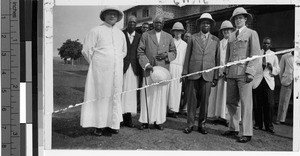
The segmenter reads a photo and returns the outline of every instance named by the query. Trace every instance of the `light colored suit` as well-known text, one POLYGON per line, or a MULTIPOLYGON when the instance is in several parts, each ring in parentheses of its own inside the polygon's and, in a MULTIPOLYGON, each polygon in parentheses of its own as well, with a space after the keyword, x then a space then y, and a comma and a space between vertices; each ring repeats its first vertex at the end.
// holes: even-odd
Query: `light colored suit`
POLYGON ((277 117, 277 121, 284 122, 285 122, 287 110, 288 110, 289 103, 293 89, 293 80, 294 76, 293 75, 294 69, 293 67, 294 57, 295 56, 290 53, 286 53, 288 54, 283 55, 280 61, 280 68, 281 70, 279 74, 280 79, 281 83, 280 97, 279 102, 277 117))
MULTIPOLYGON (((200 32, 193 35, 189 38, 187 48, 185 60, 183 70, 183 75, 212 68, 220 64, 219 39, 215 36, 209 33, 207 38, 204 42, 201 38, 202 33, 200 32)), ((217 80, 219 76, 219 70, 215 70, 210 72, 199 74, 188 77, 187 86, 188 104, 187 109, 188 113, 187 120, 188 127, 193 127, 196 114, 197 106, 200 106, 199 118, 199 122, 198 126, 203 128, 206 121, 207 115, 207 110, 209 98, 211 87, 211 82, 215 79, 217 80)))
MULTIPOLYGON (((228 110, 230 117, 229 129, 232 131, 239 131, 239 120, 240 114, 242 119, 242 136, 253 136, 252 109, 253 105, 252 96, 252 82, 248 83, 246 81, 246 73, 254 76, 256 73, 256 69, 257 59, 251 61, 241 64, 231 66, 226 69, 227 87, 227 103, 228 110), (241 106, 241 114, 236 110, 241 106), (238 103, 240 99, 241 103, 238 103)), ((260 55, 261 51, 259 42, 259 38, 257 32, 251 29, 244 27, 236 38, 236 31, 240 31, 238 30, 234 31, 229 37, 228 46, 227 45, 226 63, 230 62, 237 61, 256 55, 260 55)))
MULTIPOLYGON (((155 30, 144 32, 140 40, 139 45, 137 50, 138 52, 137 57, 138 55, 139 63, 143 69, 145 65, 149 63, 153 66, 161 66, 169 70, 170 62, 176 58, 176 48, 173 39, 171 35, 161 30, 160 42, 158 42, 155 30), (158 60, 154 57, 159 54, 167 52, 167 58, 163 60, 158 60)), ((148 104, 149 116, 149 120, 152 125, 155 121, 157 125, 158 124, 163 124, 166 120, 167 98, 168 93, 169 85, 160 86, 160 85, 150 87, 146 88, 147 92, 147 97, 145 96, 145 92, 143 89, 141 92, 141 112, 139 121, 142 123, 147 123, 147 114, 146 103, 145 98, 147 98, 148 104)), ((154 83, 148 76, 147 79, 148 85, 154 83)))

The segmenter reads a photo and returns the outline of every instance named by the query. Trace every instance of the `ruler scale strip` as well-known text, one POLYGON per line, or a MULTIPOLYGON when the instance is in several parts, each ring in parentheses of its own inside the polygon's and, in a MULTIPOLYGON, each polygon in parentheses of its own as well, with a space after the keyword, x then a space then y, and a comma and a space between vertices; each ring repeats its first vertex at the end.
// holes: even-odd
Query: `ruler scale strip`
POLYGON ((7 155, 20 156, 20 98, 20 41, 19 4, 19 0, 7 0, 5 1, 1 1, 1 66, 1 78, 2 82, 1 91, 2 96, 1 100, 1 108, 2 144, 2 155, 7 155))

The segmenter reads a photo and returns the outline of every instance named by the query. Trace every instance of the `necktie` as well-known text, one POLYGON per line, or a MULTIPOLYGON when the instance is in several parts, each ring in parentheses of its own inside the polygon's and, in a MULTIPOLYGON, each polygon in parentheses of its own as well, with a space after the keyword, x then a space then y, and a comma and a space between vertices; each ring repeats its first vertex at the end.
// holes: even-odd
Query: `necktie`
MULTIPOLYGON (((264 70, 266 66, 266 57, 263 57, 262 60, 262 66, 264 70)), ((265 56, 265 53, 264 54, 265 56)))
POLYGON ((239 30, 237 30, 235 34, 236 36, 236 38, 239 34, 239 30))

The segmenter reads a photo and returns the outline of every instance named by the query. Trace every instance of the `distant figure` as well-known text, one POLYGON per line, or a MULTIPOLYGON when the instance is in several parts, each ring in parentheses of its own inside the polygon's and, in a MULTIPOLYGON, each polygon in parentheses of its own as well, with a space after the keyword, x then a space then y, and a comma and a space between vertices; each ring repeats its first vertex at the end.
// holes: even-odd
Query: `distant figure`
POLYGON ((286 115, 288 108, 291 96, 293 89, 293 82, 294 76, 293 74, 294 70, 293 66, 294 58, 294 50, 293 52, 285 54, 281 57, 280 64, 280 71, 279 76, 281 84, 280 96, 278 110, 277 117, 277 121, 274 123, 277 124, 284 123, 286 118, 286 115))
MULTIPOLYGON (((227 83, 225 80, 224 71, 225 73, 225 68, 221 68, 220 70, 219 68, 219 78, 218 83, 216 87, 212 87, 209 99, 208 111, 208 115, 206 116, 213 118, 215 122, 219 122, 227 126, 227 120, 229 120, 229 117, 227 108, 226 104, 227 88, 227 83)), ((220 65, 225 65, 226 52, 228 43, 228 39, 230 35, 235 29, 230 21, 226 20, 222 22, 221 27, 219 31, 223 34, 224 38, 220 41, 220 65)))
POLYGON ((188 40, 191 36, 191 33, 188 33, 188 32, 184 34, 183 40, 186 42, 188 42, 188 40))
POLYGON ((149 23, 148 22, 144 22, 142 25, 141 31, 142 29, 142 35, 145 31, 146 33, 149 29, 149 23))
MULTIPOLYGON (((124 60, 123 75, 124 73, 123 82, 123 91, 133 90, 137 88, 139 83, 139 78, 141 75, 142 70, 138 62, 137 55, 137 50, 141 35, 135 31, 136 25, 136 17, 134 16, 129 16, 128 20, 128 24, 126 29, 123 32, 125 36, 127 44, 127 54, 124 60)), ((123 123, 120 125, 123 126, 131 127, 131 128, 135 127, 132 122, 132 114, 136 115, 137 111, 137 91, 133 91, 126 93, 122 94, 122 103, 123 123)))
POLYGON ((254 80, 253 81, 253 94, 254 114, 255 124, 253 128, 259 130, 257 129, 262 130, 264 124, 266 132, 274 133, 273 120, 272 122, 273 117, 274 97, 275 81, 274 76, 278 75, 280 71, 279 62, 277 57, 274 53, 274 52, 270 50, 272 43, 271 38, 267 37, 266 36, 263 40, 262 47, 262 52, 264 55, 267 54, 274 54, 259 59, 259 65, 257 68, 257 72, 254 80))
POLYGON ((111 134, 117 134, 120 127, 120 123, 122 120, 122 114, 121 95, 116 94, 122 92, 123 76, 123 59, 126 55, 127 49, 125 35, 115 24, 121 20, 124 14, 118 9, 114 7, 107 7, 100 12, 100 19, 105 22, 88 32, 84 41, 82 54, 89 63, 89 69, 87 74, 84 97, 84 101, 86 104, 82 105, 81 112, 81 119, 80 123, 82 127, 96 127, 94 134, 98 136, 102 135, 103 130, 107 130, 111 134))
MULTIPOLYGON (((196 72, 212 68, 219 65, 219 39, 215 36, 210 33, 211 27, 215 25, 215 21, 214 21, 209 13, 203 13, 197 21, 200 25, 200 32, 192 35, 188 41, 185 60, 184 62, 183 75, 185 75, 196 72)), ((208 133, 205 128, 205 125, 207 117, 207 111, 208 103, 210 92, 212 86, 216 86, 218 79, 219 70, 213 70, 215 71, 206 72, 194 75, 187 77, 187 94, 188 104, 187 123, 187 127, 182 131, 187 134, 192 133, 195 120, 197 107, 200 106, 198 125, 198 132, 202 134, 206 134, 208 133)))
MULTIPOLYGON (((228 110, 230 116, 229 125, 229 130, 222 134, 225 136, 238 136, 240 129, 239 125, 239 121, 240 115, 242 119, 242 123, 241 136, 237 140, 237 142, 244 143, 249 142, 253 135, 253 125, 252 114, 253 110, 252 87, 252 82, 254 77, 256 73, 256 66, 259 60, 255 59, 246 63, 234 65, 227 67, 226 71, 227 87, 227 97, 226 102, 228 110), (241 114, 239 114, 238 108, 241 107, 241 114)), ((246 21, 252 21, 252 15, 248 13, 243 7, 239 7, 234 10, 231 18, 229 19, 235 24, 236 30, 229 37, 228 41, 228 45, 225 62, 226 63, 237 61, 250 57, 261 54, 259 39, 257 32, 251 29, 246 27, 246 21)))
MULTIPOLYGON (((154 82, 149 76, 150 72, 153 71, 153 66, 160 66, 169 70, 170 62, 176 58, 176 48, 173 39, 171 35, 162 30, 164 25, 164 20, 163 16, 158 16, 153 20, 154 29, 143 33, 138 47, 138 56, 139 62, 141 66, 145 71, 146 75, 145 75, 148 86, 154 82)), ((141 112, 139 120, 142 124, 139 128, 141 130, 148 128, 148 121, 146 104, 146 97, 148 101, 149 119, 150 124, 154 124, 154 127, 159 130, 163 130, 162 124, 166 121, 167 107, 167 101, 169 85, 157 85, 146 88, 147 98, 145 95, 145 90, 141 90, 141 112)))
MULTIPOLYGON (((176 59, 170 62, 170 72, 172 76, 172 78, 180 77, 182 74, 184 60, 186 51, 187 43, 182 40, 181 37, 185 30, 181 22, 176 22, 171 30, 171 33, 174 34, 174 43, 176 48, 177 54, 176 59)), ((180 102, 181 98, 182 85, 179 79, 176 80, 171 82, 170 83, 169 95, 168 100, 168 112, 167 116, 170 117, 177 118, 177 115, 176 115, 179 111, 180 102)))

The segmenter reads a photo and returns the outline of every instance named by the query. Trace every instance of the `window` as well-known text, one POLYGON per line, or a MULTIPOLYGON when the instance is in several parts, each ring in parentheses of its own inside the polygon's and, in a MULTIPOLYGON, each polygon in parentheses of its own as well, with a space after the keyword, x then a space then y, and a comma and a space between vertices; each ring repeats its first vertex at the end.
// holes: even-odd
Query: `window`
POLYGON ((149 15, 149 10, 148 9, 144 9, 142 15, 142 17, 148 17, 149 15))

